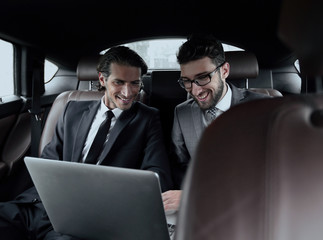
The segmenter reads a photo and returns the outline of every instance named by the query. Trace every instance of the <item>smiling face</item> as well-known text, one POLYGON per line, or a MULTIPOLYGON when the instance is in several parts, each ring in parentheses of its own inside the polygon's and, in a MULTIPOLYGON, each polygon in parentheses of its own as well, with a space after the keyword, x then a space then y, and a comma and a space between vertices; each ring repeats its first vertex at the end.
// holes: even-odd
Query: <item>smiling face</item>
POLYGON ((105 101, 105 105, 111 109, 118 108, 122 110, 126 110, 130 108, 135 100, 140 90, 141 82, 141 69, 138 67, 123 65, 112 63, 110 67, 110 75, 106 78, 103 73, 99 73, 99 80, 101 85, 105 87, 105 95, 104 99, 105 101))
MULTIPOLYGON (((185 89, 195 100, 203 110, 209 109, 217 104, 223 97, 227 91, 227 87, 225 83, 225 79, 229 74, 229 65, 230 64, 226 63, 211 77, 211 81, 207 85, 203 86, 198 86, 194 83, 192 83, 192 87, 188 89, 185 89)), ((204 75, 208 74, 215 70, 217 66, 213 63, 209 57, 204 57, 204 58, 188 62, 180 65, 181 71, 181 78, 192 80, 204 75)))

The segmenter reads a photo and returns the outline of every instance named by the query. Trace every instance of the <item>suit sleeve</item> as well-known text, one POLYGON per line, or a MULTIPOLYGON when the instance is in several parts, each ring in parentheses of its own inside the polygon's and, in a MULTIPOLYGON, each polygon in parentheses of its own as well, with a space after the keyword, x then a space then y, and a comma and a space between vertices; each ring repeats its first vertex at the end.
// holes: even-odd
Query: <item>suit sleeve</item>
POLYGON ((158 111, 155 111, 150 120, 147 127, 146 132, 147 139, 146 144, 144 151, 144 159, 141 168, 143 169, 150 170, 156 172, 159 176, 162 192, 169 190, 173 188, 173 184, 172 180, 171 175, 169 160, 164 142, 159 113, 158 111))
POLYGON ((178 110, 179 109, 175 108, 174 115, 174 119, 172 133, 172 141, 170 150, 171 166, 175 189, 180 189, 182 184, 183 179, 186 173, 188 165, 188 163, 190 160, 190 155, 186 147, 186 146, 180 125, 180 124, 178 116, 178 110))

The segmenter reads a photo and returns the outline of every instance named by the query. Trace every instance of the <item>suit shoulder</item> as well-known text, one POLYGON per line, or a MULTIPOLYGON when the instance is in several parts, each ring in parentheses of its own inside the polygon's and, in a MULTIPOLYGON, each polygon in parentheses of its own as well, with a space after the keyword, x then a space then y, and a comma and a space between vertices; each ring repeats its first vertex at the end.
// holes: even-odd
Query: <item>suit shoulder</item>
POLYGON ((194 99, 192 98, 189 99, 177 105, 176 107, 180 108, 192 105, 194 103, 194 99))
POLYGON ((65 110, 72 113, 77 112, 82 112, 87 109, 95 106, 99 104, 98 101, 75 101, 73 100, 66 103, 65 110))
POLYGON ((194 105, 195 100, 192 98, 189 99, 181 103, 176 106, 176 109, 182 109, 192 106, 193 103, 194 105))
POLYGON ((136 102, 134 106, 136 108, 137 108, 138 111, 140 111, 148 113, 153 113, 155 114, 159 112, 160 111, 156 108, 152 107, 140 102, 136 102))
POLYGON ((98 101, 96 100, 80 101, 79 101, 72 100, 67 103, 68 104, 74 106, 82 107, 85 106, 87 107, 88 106, 95 103, 98 103, 98 101))

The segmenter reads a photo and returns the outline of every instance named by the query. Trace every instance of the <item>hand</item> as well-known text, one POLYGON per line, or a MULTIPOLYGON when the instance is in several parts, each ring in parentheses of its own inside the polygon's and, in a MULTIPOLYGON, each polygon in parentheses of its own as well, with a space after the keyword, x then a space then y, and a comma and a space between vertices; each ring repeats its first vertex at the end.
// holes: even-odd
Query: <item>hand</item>
POLYGON ((169 190, 171 191, 167 191, 163 193, 162 192, 162 196, 165 212, 170 211, 177 211, 179 208, 181 198, 182 190, 169 190))

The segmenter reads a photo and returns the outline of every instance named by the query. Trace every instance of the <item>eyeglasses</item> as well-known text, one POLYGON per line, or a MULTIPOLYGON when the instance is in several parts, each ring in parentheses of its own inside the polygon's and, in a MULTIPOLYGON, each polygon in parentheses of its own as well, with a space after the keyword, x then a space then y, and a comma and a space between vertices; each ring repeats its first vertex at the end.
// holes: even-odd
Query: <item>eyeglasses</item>
POLYGON ((180 78, 178 81, 178 82, 182 88, 187 89, 193 88, 192 87, 192 83, 194 83, 198 86, 204 86, 211 82, 211 80, 215 73, 223 66, 225 62, 223 62, 223 63, 216 67, 215 70, 209 73, 201 75, 192 80, 191 80, 187 78, 180 78))

